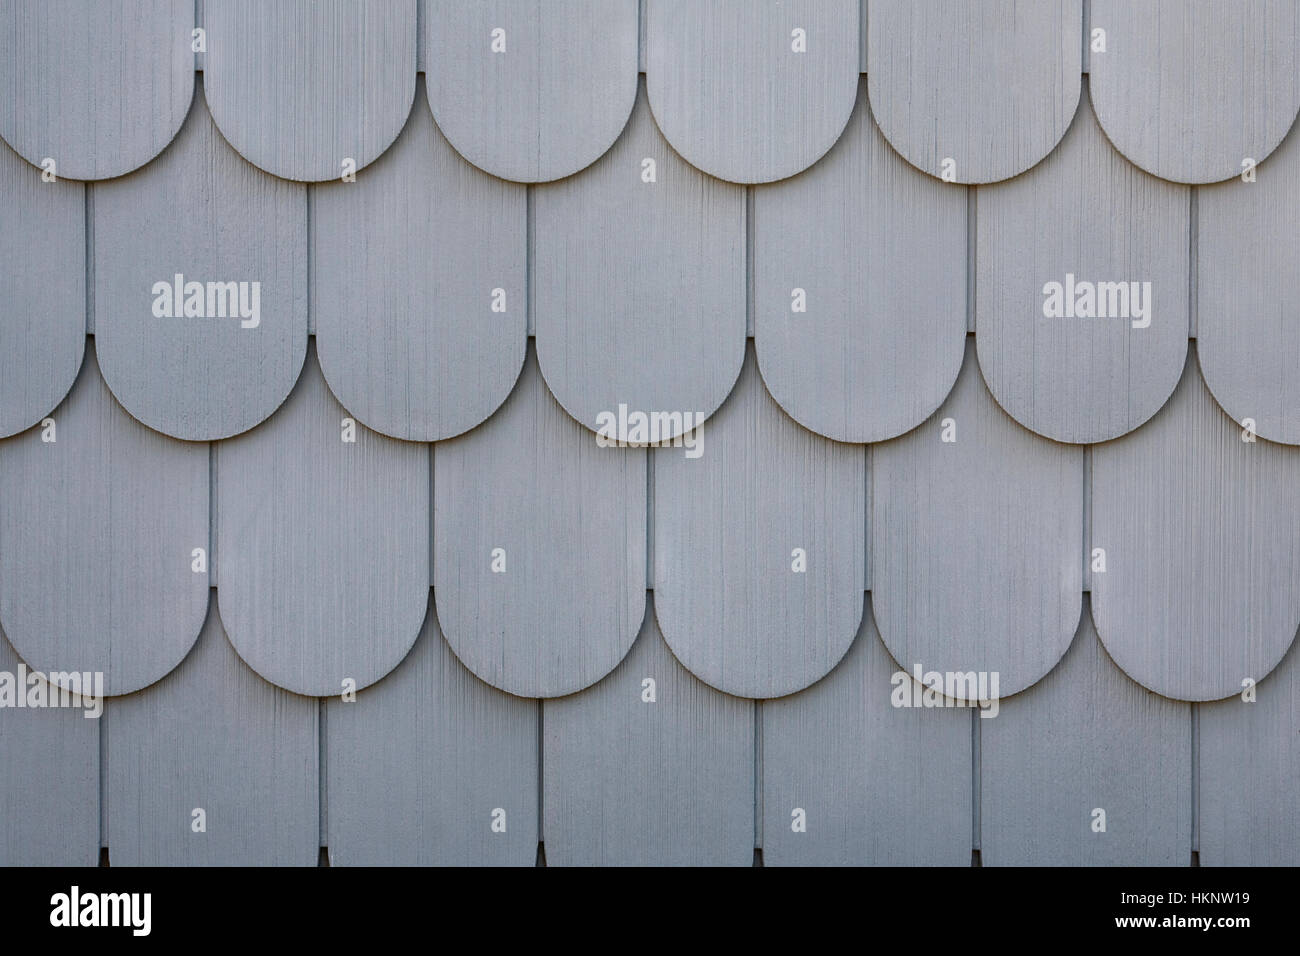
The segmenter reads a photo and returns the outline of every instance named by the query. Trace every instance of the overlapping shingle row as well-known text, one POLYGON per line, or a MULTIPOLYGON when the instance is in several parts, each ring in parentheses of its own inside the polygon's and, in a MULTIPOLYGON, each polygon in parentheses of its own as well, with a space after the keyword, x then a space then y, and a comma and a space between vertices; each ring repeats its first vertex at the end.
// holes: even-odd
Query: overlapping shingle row
MULTIPOLYGON (((1298 5, 1270 0, 1247 18, 1226 1, 1080 3, 646 1, 264 3, 205 0, 199 33, 188 1, 0 5, 0 255, 0 607, 0 625, 22 661, 42 671, 103 671, 110 700, 105 838, 130 862, 314 862, 315 828, 275 822, 324 776, 323 838, 342 862, 532 862, 539 832, 555 861, 747 862, 755 844, 777 862, 969 862, 974 785, 989 862, 1175 862, 1200 835, 1220 860, 1273 861, 1277 842, 1245 858, 1227 813, 1191 820, 1191 701, 1229 700, 1201 710, 1200 794, 1241 755, 1221 743, 1242 720, 1232 697, 1279 666, 1300 625, 1299 323, 1290 304, 1300 76, 1298 5), (254 811, 240 789, 196 788, 248 827, 193 849, 187 828, 153 831, 148 819, 193 798, 165 790, 125 809, 111 794, 139 791, 122 767, 183 764, 178 747, 258 779, 292 769, 254 811), (1004 715, 975 723, 985 761, 972 766, 969 712, 891 707, 890 657, 907 669, 998 672, 1004 715), (1106 777, 1125 822, 1104 849, 1059 831, 1072 786, 1106 777), (241 756, 189 702, 216 693, 234 738, 271 726, 271 750, 241 756), (663 426, 664 447, 605 447, 603 428, 641 413, 663 426), (1078 753, 1023 745, 1043 719, 1076 729, 1078 753), (1088 745, 1087 721, 1143 744, 1128 763, 1088 745), (647 764, 673 771, 642 799, 618 798, 647 764), (952 758, 937 781, 912 752, 919 746, 952 758), (1027 796, 1007 783, 1016 771, 1053 781, 1027 796), (813 814, 819 828, 791 829, 793 808, 813 814), (188 729, 159 737, 157 713, 188 729), (621 804, 627 816, 580 824, 621 804), (650 672, 663 699, 641 699, 650 672), (1189 816, 1163 817, 1173 795, 1189 816)), ((1263 684, 1248 733, 1294 757, 1294 695, 1263 684)), ((1273 820, 1300 814, 1281 774, 1260 799, 1273 820)), ((92 730, 51 724, 44 731, 74 750, 92 730)), ((62 785, 68 813, 84 815, 85 786, 62 785)), ((18 784, 0 790, 21 817, 30 802, 18 784)))

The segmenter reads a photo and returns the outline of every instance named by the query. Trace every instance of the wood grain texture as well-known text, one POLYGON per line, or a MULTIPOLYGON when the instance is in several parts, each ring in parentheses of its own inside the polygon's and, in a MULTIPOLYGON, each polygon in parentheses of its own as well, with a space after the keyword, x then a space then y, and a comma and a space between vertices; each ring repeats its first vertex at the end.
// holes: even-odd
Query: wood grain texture
POLYGON ((0 444, 0 620, 10 641, 29 666, 43 672, 102 671, 107 695, 129 694, 162 678, 182 660, 197 638, 207 608, 208 574, 192 572, 192 549, 208 547, 209 458, 207 445, 178 442, 142 426, 123 411, 104 384, 91 347, 68 398, 52 414, 54 431, 38 426, 0 444))
MULTIPOLYGON (((90 867, 97 864, 100 844, 99 761, 100 718, 87 718, 82 708, 21 709, 7 704, 0 712, 0 765, 6 769, 0 776, 0 867, 68 866, 90 867)), ((22 662, 0 631, 0 672, 18 679, 22 662)), ((17 693, 28 694, 28 688, 17 683, 17 693)))
POLYGON ((754 704, 716 691, 697 680, 671 654, 649 609, 636 644, 613 673, 582 693, 543 702, 544 828, 548 866, 750 866, 754 842, 754 704))
POLYGON ((85 252, 85 186, 75 182, 42 183, 40 171, 24 162, 18 155, 0 143, 0 207, 6 212, 0 219, 0 260, 7 264, 0 272, 0 438, 11 436, 37 423, 63 400, 76 377, 82 361, 86 337, 85 252))
POLYGON ((471 672, 493 686, 523 697, 553 697, 580 691, 611 672, 633 644, 644 613, 646 570, 646 452, 639 448, 599 447, 595 436, 572 420, 548 392, 534 356, 529 356, 514 392, 495 415, 473 431, 434 446, 434 490, 435 594, 440 622, 450 646, 471 672))
POLYGON ((431 441, 452 437, 481 423, 504 402, 519 375, 526 348, 526 274, 527 216, 525 188, 488 176, 461 158, 438 132, 421 93, 399 142, 353 183, 328 183, 313 187, 311 295, 321 366, 330 387, 343 405, 371 428, 399 439, 431 441), (494 311, 495 291, 500 289, 504 312, 494 311))
POLYGON ((1255 701, 1247 704, 1238 693, 1218 702, 1198 704, 1200 736, 1199 786, 1200 860, 1204 866, 1300 866, 1300 794, 1295 783, 1300 777, 1300 651, 1294 643, 1279 666, 1254 688, 1255 701))
POLYGON ((745 257, 744 189, 705 176, 676 155, 658 131, 642 95, 620 140, 593 167, 567 180, 534 188, 534 294, 537 356, 547 383, 561 405, 578 421, 595 431, 601 412, 617 413, 620 403, 645 413, 675 411, 712 414, 734 386, 745 348, 745 257), (646 161, 654 161, 655 182, 643 182, 646 161))
POLYGON ((653 451, 655 507, 655 586, 659 621, 672 652, 696 677, 726 693, 748 697, 777 697, 803 689, 829 672, 845 654, 860 624, 864 584, 866 456, 861 446, 836 443, 808 431, 784 414, 763 386, 752 352, 729 400, 697 436, 699 456, 689 458, 685 448, 658 448, 653 451))
POLYGON ((1239 692, 1243 678, 1262 679, 1277 665, 1293 641, 1300 617, 1300 449, 1264 441, 1242 442, 1242 429, 1223 413, 1203 383, 1193 351, 1182 379, 1168 405, 1140 431, 1094 448, 1092 462, 1092 545, 1106 549, 1107 573, 1092 575, 1094 617, 1099 635, 1111 657, 1130 677, 1159 694, 1182 700, 1215 700, 1239 692))
POLYGON ((1090 54, 1090 80, 1099 121, 1113 145, 1132 162, 1151 173, 1177 182, 1206 183, 1221 181, 1242 173, 1242 159, 1263 160, 1278 146, 1300 111, 1300 6, 1290 0, 1260 0, 1246 8, 1232 0, 1092 0, 1091 23, 1107 30, 1107 52, 1090 54))
POLYGON ((1090 443, 1109 440, 1141 426, 1170 398, 1185 363, 1189 322, 1188 189, 1150 176, 1129 163, 1108 144, 1085 97, 1065 141, 1041 163, 1016 179, 977 190, 976 344, 981 368, 993 397, 1020 424, 1058 442, 1090 443), (1045 317, 1046 283, 1067 285, 1072 274, 1079 283, 1123 283, 1124 294, 1110 297, 1098 290, 1097 310, 1106 308, 1108 317, 1045 317), (1131 296, 1134 282, 1149 315, 1137 318, 1131 296))
POLYGON ((490 865, 533 866, 537 850, 538 702, 511 696, 480 682, 455 657, 440 631, 431 599, 426 623, 412 652, 389 676, 347 703, 337 696, 329 699, 326 710, 328 837, 331 865, 391 866, 490 865), (492 813, 505 810, 505 832, 492 830, 492 813))
POLYGON ((932 176, 943 176, 945 160, 953 160, 956 183, 989 183, 1007 179, 1029 169, 1052 151, 1071 123, 1080 96, 1082 0, 983 0, 979 4, 960 0, 867 0, 867 83, 875 118, 886 138, 906 160, 932 176))
POLYGON ((95 334, 104 376, 115 396, 134 417, 159 432, 187 440, 217 440, 248 430, 270 416, 288 395, 301 370, 307 343, 307 199, 305 187, 275 178, 248 164, 220 135, 200 94, 185 128, 160 158, 131 176, 96 185, 94 197, 95 334), (156 282, 173 289, 178 273, 184 284, 201 283, 203 316, 181 315, 173 294, 160 293, 171 315, 158 317, 156 282), (206 294, 210 283, 246 283, 232 299, 206 294), (255 310, 252 282, 258 283, 255 310))
POLYGON ((410 113, 416 82, 417 0, 223 0, 205 0, 204 12, 208 46, 204 73, 212 113, 225 138, 249 161, 273 174, 291 180, 322 181, 340 178, 345 158, 353 160, 358 171, 372 162, 393 143, 410 113))
POLYGON ((981 720, 981 857, 986 866, 1186 866, 1191 848, 1192 725, 1190 705, 1154 694, 1130 680, 1105 653, 1086 608, 1076 637, 1060 664, 1034 686, 1002 702, 997 717, 981 720), (1094 832, 1094 812, 1104 810, 1105 832, 1094 832))
POLYGON ((908 672, 918 663, 925 671, 998 672, 1003 697, 1033 685, 1062 658, 1078 625, 1082 590, 1083 451, 1039 437, 1021 428, 993 401, 978 371, 970 345, 956 387, 943 406, 920 429, 872 449, 872 585, 877 624, 886 647, 908 672), (954 442, 942 440, 950 424, 954 442))
POLYGON ((466 159, 495 176, 521 182, 551 181, 574 174, 600 157, 616 140, 632 109, 638 82, 638 0, 490 0, 468 4, 457 0, 426 0, 424 19, 429 101, 442 133, 466 159))
POLYGON ((414 644, 424 618, 429 576, 429 457, 426 445, 395 441, 355 423, 355 442, 344 441, 346 412, 328 390, 312 350, 296 388, 277 414, 261 427, 220 444, 217 451, 216 492, 221 614, 231 642, 242 657, 262 678, 295 693, 326 696, 342 692, 344 679, 353 679, 358 690, 375 682, 396 667, 414 644))
POLYGON ((172 674, 144 691, 111 701, 105 714, 107 835, 112 866, 315 866, 319 850, 319 778, 318 701, 289 693, 264 681, 242 661, 228 642, 214 603, 195 648, 172 674), (205 832, 195 832, 195 809, 203 809, 205 832))
POLYGON ((872 121, 864 85, 847 130, 823 160, 798 177, 753 189, 755 345, 765 385, 784 410, 803 426, 838 441, 871 442, 892 438, 915 427, 937 408, 954 384, 964 354, 966 319, 966 189, 940 183, 901 161, 872 121), (806 311, 796 312, 795 295, 802 288, 806 311))
POLYGON ((1235 421, 1252 418, 1256 432, 1266 440, 1300 445, 1300 380, 1295 373, 1300 364, 1300 312, 1294 307, 1300 292, 1300 278, 1295 267, 1297 242, 1296 222, 1300 220, 1300 134, 1293 134, 1257 169, 1254 183, 1235 178, 1219 185, 1198 187, 1197 284, 1198 319, 1197 344, 1205 381, 1216 400, 1235 421))
POLYGON ((0 136, 29 163, 39 166, 48 158, 55 160, 58 177, 79 180, 107 179, 128 173, 152 160, 175 137, 189 108, 194 84, 194 54, 190 48, 195 6, 190 0, 16 0, 0 6, 0 109, 0 136))
POLYGON ((859 73, 859 0, 673 0, 647 0, 646 71, 649 96, 656 120, 668 141, 687 161, 712 176, 739 183, 771 182, 800 173, 822 157, 842 133, 853 109, 859 73), (802 30, 805 52, 795 52, 795 30, 802 30))
MULTIPOLYGON (((969 866, 971 861, 972 779, 971 715, 968 707, 917 708, 892 706, 893 675, 900 670, 881 642, 868 603, 858 635, 843 661, 824 679, 798 693, 762 704, 763 832, 765 866, 969 866), (793 831, 794 809, 805 811, 806 832, 793 831)), ((910 701, 912 680, 906 681, 910 701)))

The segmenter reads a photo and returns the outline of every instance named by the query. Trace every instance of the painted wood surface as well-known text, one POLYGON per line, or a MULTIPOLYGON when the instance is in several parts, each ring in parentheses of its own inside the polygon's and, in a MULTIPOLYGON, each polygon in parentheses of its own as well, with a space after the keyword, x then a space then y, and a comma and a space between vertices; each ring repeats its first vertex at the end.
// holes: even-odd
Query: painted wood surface
POLYGON ((803 689, 829 672, 846 653, 861 620, 865 546, 866 458, 861 446, 833 442, 799 427, 766 392, 751 351, 737 387, 719 413, 695 435, 694 448, 659 447, 653 450, 655 510, 655 587, 659 622, 672 653, 701 680, 727 693, 747 697, 777 697, 803 689))
POLYGON ((396 667, 414 644, 424 618, 429 574, 429 447, 387 438, 354 421, 330 393, 311 351, 302 376, 281 410, 263 426, 221 444, 216 453, 216 545, 220 569, 218 597, 224 626, 239 655, 263 678, 294 693, 327 696, 371 685, 396 667))
POLYGON ((161 158, 136 173, 94 187, 94 290, 96 343, 105 378, 118 401, 138 420, 162 433, 190 441, 216 440, 244 432, 268 418, 284 401, 302 369, 308 330, 308 209, 306 188, 261 172, 232 150, 215 126, 200 94, 183 130, 161 158))
POLYGON ((538 702, 505 694, 475 678, 454 655, 442 635, 431 599, 428 614, 414 649, 390 675, 348 700, 337 694, 326 702, 328 843, 331 866, 534 865, 538 840, 538 702))
POLYGON ((751 701, 720 693, 698 680, 675 659, 664 642, 651 606, 632 651, 609 676, 584 692, 543 702, 544 828, 547 866, 751 866, 754 842, 754 706, 751 701))
POLYGON ((1190 183, 1218 182, 1242 173, 1244 160, 1262 161, 1278 146, 1300 111, 1300 7, 1289 0, 1262 0, 1247 7, 1229 0, 1091 0, 1091 26, 1106 30, 1106 52, 1090 52, 1090 79, 1098 117, 1112 144, 1137 166, 1169 180, 1190 183))
POLYGON ((163 150, 179 130, 189 108, 194 84, 194 54, 191 49, 195 10, 192 0, 41 0, 37 2, 8 2, 0 10, 0 115, 0 136, 28 162, 71 180, 100 180, 120 176, 148 163, 163 150))
POLYGON ((739 183, 770 182, 800 173, 822 157, 843 131, 853 109, 859 73, 859 0, 718 0, 704 4, 689 0, 647 0, 645 24, 646 71, 650 102, 665 137, 687 161, 712 176, 739 183))
POLYGON ((107 737, 105 780, 110 861, 113 866, 315 866, 319 852, 318 701, 292 694, 263 680, 241 660, 226 638, 214 601, 196 647, 176 670, 151 688, 110 702, 104 718, 107 737))
POLYGON ((850 125, 828 155, 805 173, 778 183, 753 188, 753 307, 757 356, 765 385, 784 410, 804 427, 838 441, 871 442, 897 437, 925 420, 944 400, 956 379, 966 344, 967 191, 924 175, 901 160, 873 122, 864 83, 850 125))
POLYGON ((1036 0, 1030 4, 1011 0, 867 0, 867 75, 872 107, 883 134, 905 159, 930 175, 961 183, 988 183, 1008 179, 1034 166, 1056 146, 1070 124, 1080 97, 1082 0, 1036 0))
POLYGON ((180 663, 197 639, 208 604, 209 446, 170 439, 139 424, 117 404, 103 380, 90 347, 70 396, 41 424, 0 444, 0 623, 17 651, 30 666, 43 672, 103 672, 106 694, 128 694, 156 682, 180 663))
POLYGON ((427 0, 423 13, 428 98, 441 131, 463 157, 492 175, 525 183, 562 179, 590 165, 611 146, 626 123, 637 92, 638 0, 492 0, 467 4, 456 0, 427 0))
POLYGON ((462 159, 439 133, 420 92, 406 128, 393 148, 352 182, 323 183, 312 188, 311 249, 312 302, 319 360, 332 392, 348 410, 369 427, 395 438, 427 442, 448 438, 477 426, 497 409, 513 388, 524 359, 527 329, 527 216, 525 188, 488 176, 462 159))
POLYGON ((207 37, 204 77, 212 114, 226 139, 251 163, 278 176, 298 181, 326 181, 368 166, 393 143, 410 113, 416 82, 417 0, 278 0, 273 4, 254 0, 204 0, 204 14, 207 37))
POLYGON ((594 435, 571 419, 547 390, 534 356, 529 356, 516 389, 498 412, 478 429, 434 446, 434 581, 439 620, 452 650, 471 672, 492 686, 523 697, 555 697, 580 691, 611 672, 632 646, 644 614, 646 570, 646 451, 640 448, 600 447, 594 435))

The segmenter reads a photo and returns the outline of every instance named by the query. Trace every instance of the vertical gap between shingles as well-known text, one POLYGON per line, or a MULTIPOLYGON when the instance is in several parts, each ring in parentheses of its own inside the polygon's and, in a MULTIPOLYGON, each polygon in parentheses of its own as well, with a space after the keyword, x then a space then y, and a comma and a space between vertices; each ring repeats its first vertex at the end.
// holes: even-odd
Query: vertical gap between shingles
POLYGON ((217 572, 217 459, 219 443, 214 441, 209 443, 209 505, 207 550, 208 558, 208 577, 210 587, 215 589, 218 585, 217 572))
POLYGON ((655 515, 654 450, 647 447, 645 456, 646 460, 646 587, 652 598, 654 589, 655 549, 655 515))
POLYGON ((872 566, 872 523, 871 519, 874 503, 872 474, 874 461, 873 444, 864 444, 865 466, 864 471, 866 486, 864 490, 864 572, 863 587, 865 592, 871 592, 873 571, 872 566))
POLYGON ((308 321, 308 335, 313 336, 316 331, 316 324, 312 291, 314 246, 312 227, 313 211, 314 187, 308 183, 306 187, 306 226, 307 244, 306 267, 306 302, 308 321))
POLYGON ((977 201, 976 186, 967 185, 967 243, 966 280, 967 304, 966 327, 968 333, 975 334, 976 274, 976 242, 977 201))
POLYGON ((646 71, 646 46, 647 38, 646 33, 647 17, 646 0, 639 0, 638 23, 638 69, 643 75, 646 71))
POLYGON ((318 703, 318 730, 319 816, 319 846, 325 848, 328 844, 328 799, 327 710, 328 698, 319 698, 318 703))
POLYGON ((972 831, 973 865, 978 865, 980 854, 982 850, 981 804, 982 794, 982 761, 980 709, 974 706, 971 710, 972 802, 972 831))
MULTIPOLYGON (((434 479, 433 467, 434 455, 438 453, 438 442, 429 441, 429 514, 425 516, 425 521, 429 526, 429 591, 433 592, 434 570, 434 560, 438 553, 434 524, 437 519, 437 511, 434 506, 438 499, 433 497, 434 489, 433 483, 434 479)), ((430 594, 430 601, 433 601, 434 594, 430 594)))
POLYGON ((84 193, 84 221, 85 245, 84 249, 85 305, 86 334, 93 337, 95 330, 95 273, 94 250, 94 212, 93 183, 87 182, 83 185, 84 193))
POLYGON ((860 5, 859 57, 859 68, 860 74, 866 74, 868 70, 867 60, 869 3, 865 0, 861 0, 860 5))
POLYGON ((1199 705, 1193 702, 1190 706, 1191 714, 1191 853, 1194 865, 1199 865, 1200 797, 1200 712, 1199 705))
POLYGON ((748 338, 753 338, 755 333, 754 310, 754 247, 753 224, 754 197, 753 186, 745 186, 744 222, 745 244, 745 297, 746 333, 748 338))
POLYGON ((1189 313, 1189 339, 1197 339, 1199 320, 1198 285, 1198 223, 1199 215, 1197 186, 1189 186, 1189 231, 1188 244, 1189 266, 1189 287, 1188 291, 1189 313))
POLYGON ((1090 593, 1092 588, 1091 563, 1092 543, 1091 533, 1092 507, 1092 471, 1093 451, 1091 445, 1084 445, 1083 450, 1083 507, 1082 511, 1083 571, 1082 579, 1084 593, 1090 593))
POLYGON ((427 71, 426 55, 425 32, 424 26, 427 14, 425 7, 425 0, 418 0, 417 5, 416 32, 416 71, 418 76, 427 71))
POLYGON ((754 722, 753 738, 754 742, 754 840, 755 848, 759 855, 757 865, 761 865, 761 852, 763 845, 763 817, 764 813, 763 792, 763 740, 762 699, 755 699, 753 716, 754 722))
POLYGON ((540 698, 537 701, 537 831, 539 846, 544 842, 544 775, 545 770, 544 753, 544 699, 540 698))
POLYGON ((101 850, 101 866, 107 866, 108 830, 108 788, 107 783, 108 745, 105 721, 109 719, 111 708, 106 706, 96 721, 98 733, 98 764, 99 818, 99 843, 101 850))
POLYGON ((1082 0, 1082 50, 1081 61, 1082 73, 1087 76, 1090 72, 1090 46, 1091 0, 1082 0))
MULTIPOLYGON (((204 0, 195 0, 194 21, 195 28, 203 28, 205 19, 204 0)), ((194 56, 194 66, 196 73, 202 73, 205 68, 206 52, 201 52, 195 51, 194 56)))
POLYGON ((530 184, 525 187, 526 193, 526 260, 525 281, 526 331, 529 337, 535 337, 535 280, 534 276, 535 254, 535 241, 534 186, 530 184))

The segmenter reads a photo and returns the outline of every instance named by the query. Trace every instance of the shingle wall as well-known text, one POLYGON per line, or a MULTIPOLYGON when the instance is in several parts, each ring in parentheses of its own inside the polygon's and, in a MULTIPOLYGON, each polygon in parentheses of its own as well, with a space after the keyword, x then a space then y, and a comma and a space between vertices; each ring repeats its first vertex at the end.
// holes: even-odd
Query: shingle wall
POLYGON ((116 864, 299 864, 441 864, 916 864, 1300 864, 1300 701, 1292 645, 1300 620, 1300 144, 1300 2, 1290 0, 532 0, 0 0, 0 863, 116 864), (104 716, 17 704, 25 668, 69 687, 71 671, 104 675, 104 716))

